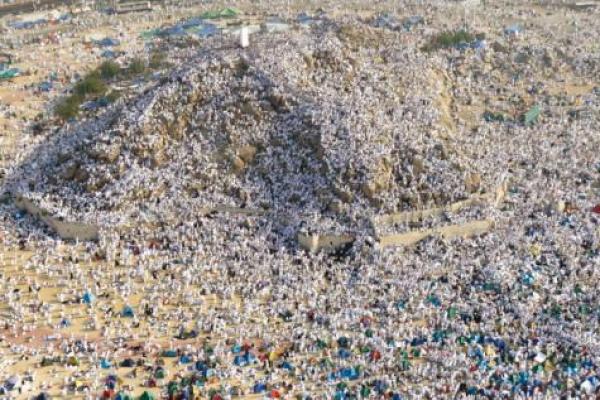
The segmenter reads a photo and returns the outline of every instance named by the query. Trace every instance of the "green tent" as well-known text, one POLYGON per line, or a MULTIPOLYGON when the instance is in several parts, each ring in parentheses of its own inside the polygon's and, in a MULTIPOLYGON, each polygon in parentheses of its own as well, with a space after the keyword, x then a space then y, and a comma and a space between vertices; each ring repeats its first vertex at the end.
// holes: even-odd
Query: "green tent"
POLYGON ((483 119, 487 122, 504 122, 505 118, 503 114, 499 112, 497 113, 491 112, 486 110, 483 114, 483 119))
POLYGON ((157 28, 158 29, 147 30, 149 31, 143 31, 140 35, 141 38, 147 40, 151 39, 160 35, 161 30, 157 28))
POLYGON ((361 397, 365 398, 369 397, 370 393, 371 392, 369 387, 365 385, 362 385, 360 391, 360 393, 361 397))
POLYGON ((6 79, 10 79, 20 75, 20 70, 17 68, 9 68, 11 69, 7 69, 0 71, 0 80, 6 79))
POLYGON ((115 397, 114 399, 117 400, 133 400, 131 396, 127 394, 122 391, 119 391, 115 397))
POLYGON ((167 387, 167 391, 169 395, 174 395, 179 389, 177 382, 173 381, 172 381, 168 383, 167 387))
POLYGON ((530 126, 537 121, 538 118, 541 112, 541 109, 539 105, 535 105, 527 112, 523 115, 523 121, 526 126, 530 126))
POLYGON ((138 400, 155 400, 155 396, 151 393, 147 391, 145 391, 139 396, 138 400))
POLYGON ((242 13, 238 10, 238 9, 229 7, 220 10, 216 10, 208 11, 199 16, 202 19, 213 19, 228 18, 232 18, 237 16, 242 13))
POLYGON ((164 379, 165 377, 165 372, 163 368, 159 368, 155 371, 154 376, 157 379, 164 379))
POLYGON ((452 306, 448 308, 447 313, 447 318, 450 319, 455 318, 457 314, 457 308, 452 306))
POLYGON ((166 350, 164 350, 162 354, 162 357, 173 358, 173 357, 177 357, 177 353, 176 350, 170 349, 166 350))

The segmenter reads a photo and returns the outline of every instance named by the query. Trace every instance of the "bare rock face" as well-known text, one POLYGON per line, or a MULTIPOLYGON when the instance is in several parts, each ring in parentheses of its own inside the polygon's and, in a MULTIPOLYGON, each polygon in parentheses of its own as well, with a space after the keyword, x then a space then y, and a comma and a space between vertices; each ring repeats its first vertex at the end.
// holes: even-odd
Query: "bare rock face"
POLYGON ((334 192, 337 197, 344 203, 349 204, 347 203, 352 203, 354 197, 351 191, 341 188, 337 187, 334 187, 334 192))
POLYGON ((470 193, 474 193, 480 190, 481 186, 481 175, 477 173, 469 173, 465 179, 465 184, 466 190, 470 193))
POLYGON ((362 192, 368 199, 373 200, 379 191, 379 188, 372 182, 368 182, 362 185, 362 192))
POLYGON ((388 190, 390 186, 392 175, 392 168, 391 163, 388 159, 384 158, 379 161, 377 168, 372 175, 371 179, 363 185, 362 189, 364 194, 368 199, 373 200, 375 199, 377 195, 388 190))
POLYGON ((66 181, 68 181, 73 180, 79 168, 79 167, 78 163, 74 162, 69 162, 69 163, 65 165, 63 170, 60 174, 59 176, 66 181))
POLYGON ((237 153, 239 158, 246 164, 248 164, 252 163, 257 152, 257 148, 254 146, 250 145, 246 145, 239 148, 237 153))
POLYGON ((238 156, 235 156, 232 161, 232 167, 235 173, 239 173, 243 171, 246 167, 246 164, 242 158, 238 156))
POLYGON ((57 163, 60 164, 65 162, 70 159, 71 159, 72 156, 73 155, 68 152, 64 151, 60 151, 57 155, 57 163))
POLYGON ((286 112, 290 110, 289 102, 287 98, 281 94, 278 94, 274 93, 270 95, 269 94, 268 99, 269 103, 273 108, 275 111, 280 112, 286 112))
POLYGON ((155 168, 159 168, 165 164, 168 159, 166 153, 163 149, 161 149, 152 155, 151 162, 153 167, 155 168))
POLYGON ((412 162, 412 170, 413 174, 418 175, 419 175, 425 172, 425 165, 423 159, 419 157, 415 157, 412 162))
POLYGON ((88 151, 88 155, 92 158, 99 161, 106 163, 111 163, 115 162, 118 158, 121 151, 121 147, 120 143, 117 142, 109 144, 98 144, 92 147, 88 151))
POLYGON ((175 120, 171 125, 169 129, 170 135, 173 139, 179 140, 183 139, 186 131, 189 124, 189 116, 184 113, 176 118, 175 120))
POLYGON ((545 49, 544 53, 542 57, 542 61, 543 65, 547 68, 553 68, 555 64, 555 57, 551 49, 545 49))
POLYGON ((89 179, 90 175, 88 171, 84 168, 80 166, 79 165, 75 172, 73 178, 76 182, 81 182, 79 183, 85 182, 89 179))
POLYGON ((338 214, 342 213, 344 210, 344 204, 339 200, 332 200, 329 204, 328 209, 332 212, 338 214))

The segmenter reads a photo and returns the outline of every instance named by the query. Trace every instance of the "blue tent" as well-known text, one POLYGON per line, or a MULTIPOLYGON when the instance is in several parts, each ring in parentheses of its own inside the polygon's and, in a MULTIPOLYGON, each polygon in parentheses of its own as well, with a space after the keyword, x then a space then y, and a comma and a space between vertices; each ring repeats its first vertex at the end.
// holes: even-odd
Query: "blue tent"
POLYGON ((172 349, 168 349, 170 350, 164 350, 162 353, 162 357, 173 358, 177 356, 177 352, 174 350, 172 349))
POLYGON ((195 364, 195 369, 203 374, 205 374, 205 373, 208 368, 208 367, 205 363, 201 361, 197 361, 195 364))
POLYGON ((504 30, 504 34, 508 36, 515 36, 521 33, 522 32, 522 28, 518 25, 511 25, 513 26, 506 27, 504 30))
POLYGON ((113 390, 116 388, 117 380, 115 376, 113 375, 109 375, 106 380, 106 382, 105 384, 107 388, 113 390))
POLYGON ((44 81, 39 84, 38 87, 39 90, 45 92, 49 92, 52 88, 53 87, 52 83, 48 81, 44 81))
POLYGON ((266 392, 267 388, 267 387, 265 383, 258 382, 254 385, 253 390, 253 391, 256 395, 256 393, 261 393, 266 392))
POLYGON ((17 21, 11 22, 7 25, 15 29, 30 29, 36 27, 36 26, 46 24, 49 20, 42 18, 32 21, 17 21))
POLYGON ((247 364, 244 357, 240 355, 239 355, 234 358, 234 365, 242 367, 247 365, 247 364))
POLYGON ((92 42, 95 44, 101 47, 107 47, 118 46, 121 42, 117 39, 115 39, 108 37, 105 38, 100 40, 96 40, 92 42))
POLYGON ((521 276, 521 280, 522 284, 529 286, 531 286, 534 282, 535 279, 532 273, 528 272, 526 273, 525 273, 521 276))
POLYGON ((135 366, 135 362, 130 358, 128 358, 124 360, 118 365, 121 367, 130 368, 135 366))
POLYGON ((179 37, 186 36, 187 34, 186 30, 180 25, 176 25, 171 27, 161 30, 158 35, 162 37, 179 37))
POLYGON ((189 364, 191 362, 191 358, 190 357, 186 355, 182 355, 179 360, 180 363, 183 364, 189 364))
POLYGON ((241 355, 237 355, 234 359, 234 365, 242 367, 248 365, 253 362, 255 358, 251 353, 247 352, 245 354, 241 355))
POLYGON ((415 339, 414 337, 410 343, 412 347, 420 346, 421 345, 426 343, 427 341, 428 340, 424 337, 416 337, 415 339))
POLYGON ((338 357, 344 359, 350 358, 352 354, 351 353, 348 349, 344 348, 342 348, 338 350, 338 357))
POLYGON ((95 296, 91 293, 86 291, 82 297, 82 302, 85 304, 92 304, 95 300, 95 296))
POLYGON ((218 34, 220 30, 216 25, 212 24, 204 23, 204 24, 190 28, 186 29, 188 33, 191 33, 196 35, 202 38, 206 38, 218 34))
POLYGON ((350 343, 348 338, 344 336, 343 336, 339 338, 338 338, 337 342, 338 346, 342 348, 346 348, 349 347, 349 343, 350 343))
POLYGON ((185 29, 191 28, 192 27, 196 27, 201 25, 204 24, 204 20, 198 17, 195 17, 178 24, 179 25, 185 29))
POLYGON ((389 14, 385 13, 378 16, 372 23, 374 27, 381 28, 385 28, 393 30, 397 30, 399 28, 400 24, 398 20, 393 16, 389 14))
POLYGON ((383 394, 388 388, 388 384, 383 381, 379 379, 378 379, 373 382, 374 389, 380 394, 383 394))
POLYGON ((406 31, 410 31, 414 25, 424 24, 424 19, 422 16, 414 15, 416 16, 411 16, 406 18, 402 21, 402 25, 403 27, 406 31))
POLYGON ((398 300, 396 304, 396 309, 399 311, 404 310, 406 306, 406 301, 402 300, 398 300))
POLYGON ((133 318, 134 316, 134 312, 131 306, 127 305, 126 305, 121 312, 121 316, 124 317, 129 318, 133 318))
POLYGON ((297 16, 296 21, 300 24, 305 25, 309 25, 315 22, 315 19, 311 16, 304 12, 302 12, 297 16))
POLYGON ((289 361, 285 361, 281 364, 281 368, 289 371, 293 371, 294 369, 293 365, 288 362, 289 361))
POLYGON ((103 369, 107 369, 111 368, 112 365, 111 362, 103 358, 100 362, 100 367, 103 369))
POLYGON ((114 51, 110 50, 105 50, 101 53, 101 57, 106 58, 107 58, 111 59, 116 57, 116 53, 114 51))
POLYGON ((340 370, 340 374, 341 378, 352 380, 355 380, 359 378, 360 372, 358 368, 350 367, 346 368, 344 368, 340 370))
POLYGON ((484 40, 476 40, 476 41, 472 43, 471 47, 476 50, 482 50, 486 48, 487 46, 487 42, 484 40))

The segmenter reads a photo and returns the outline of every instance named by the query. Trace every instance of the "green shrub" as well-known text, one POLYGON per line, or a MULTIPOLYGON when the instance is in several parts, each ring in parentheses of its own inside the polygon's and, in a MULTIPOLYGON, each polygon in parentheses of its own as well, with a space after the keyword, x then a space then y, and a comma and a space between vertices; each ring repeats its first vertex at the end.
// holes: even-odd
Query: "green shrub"
POLYGON ((140 58, 136 58, 132 59, 128 67, 128 72, 132 75, 138 75, 144 73, 146 68, 145 61, 140 58))
POLYGON ((483 113, 483 119, 487 122, 503 122, 507 119, 506 118, 503 113, 499 112, 494 112, 487 110, 483 113))
POLYGON ((78 114, 80 106, 84 99, 82 95, 74 94, 63 99, 57 104, 55 108, 55 112, 61 119, 66 120, 74 117, 78 114))
POLYGON ((432 51, 456 46, 461 43, 471 43, 476 40, 476 36, 464 30, 457 31, 448 31, 442 32, 432 37, 428 43, 422 47, 422 51, 432 51))
POLYGON ((110 61, 105 61, 101 64, 99 68, 100 74, 103 79, 111 79, 118 75, 119 74, 121 69, 119 65, 116 62, 108 60, 110 61))
POLYGON ((105 96, 106 100, 110 103, 112 103, 119 99, 121 96, 121 92, 114 90, 113 90, 105 96))
POLYGON ((166 55, 164 52, 159 51, 155 51, 150 55, 149 62, 149 68, 154 69, 159 69, 163 67, 165 65, 166 55))
POLYGON ((96 95, 100 95, 104 93, 107 89, 106 84, 101 80, 100 72, 94 71, 89 74, 83 79, 75 85, 74 89, 74 93, 82 97, 91 94, 96 95))

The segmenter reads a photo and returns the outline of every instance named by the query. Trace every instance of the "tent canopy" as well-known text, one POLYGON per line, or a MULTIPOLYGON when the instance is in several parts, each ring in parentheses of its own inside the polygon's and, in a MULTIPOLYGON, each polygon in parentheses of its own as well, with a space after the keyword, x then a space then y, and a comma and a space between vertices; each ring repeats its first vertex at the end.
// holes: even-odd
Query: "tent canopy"
POLYGON ((9 68, 11 69, 7 69, 0 71, 0 80, 7 79, 11 79, 20 75, 20 70, 17 68, 9 68))
POLYGON ((220 10, 216 10, 208 11, 204 13, 199 17, 202 19, 213 19, 228 18, 232 18, 237 16, 242 13, 237 9, 235 8, 227 7, 229 8, 224 8, 220 10))
POLYGON ((541 110, 541 109, 539 105, 534 105, 530 110, 525 113, 523 117, 524 123, 527 126, 533 125, 537 120, 540 114, 541 110))
POLYGON ((140 396, 138 399, 141 400, 155 400, 155 396, 151 393, 147 391, 144 391, 140 396))

